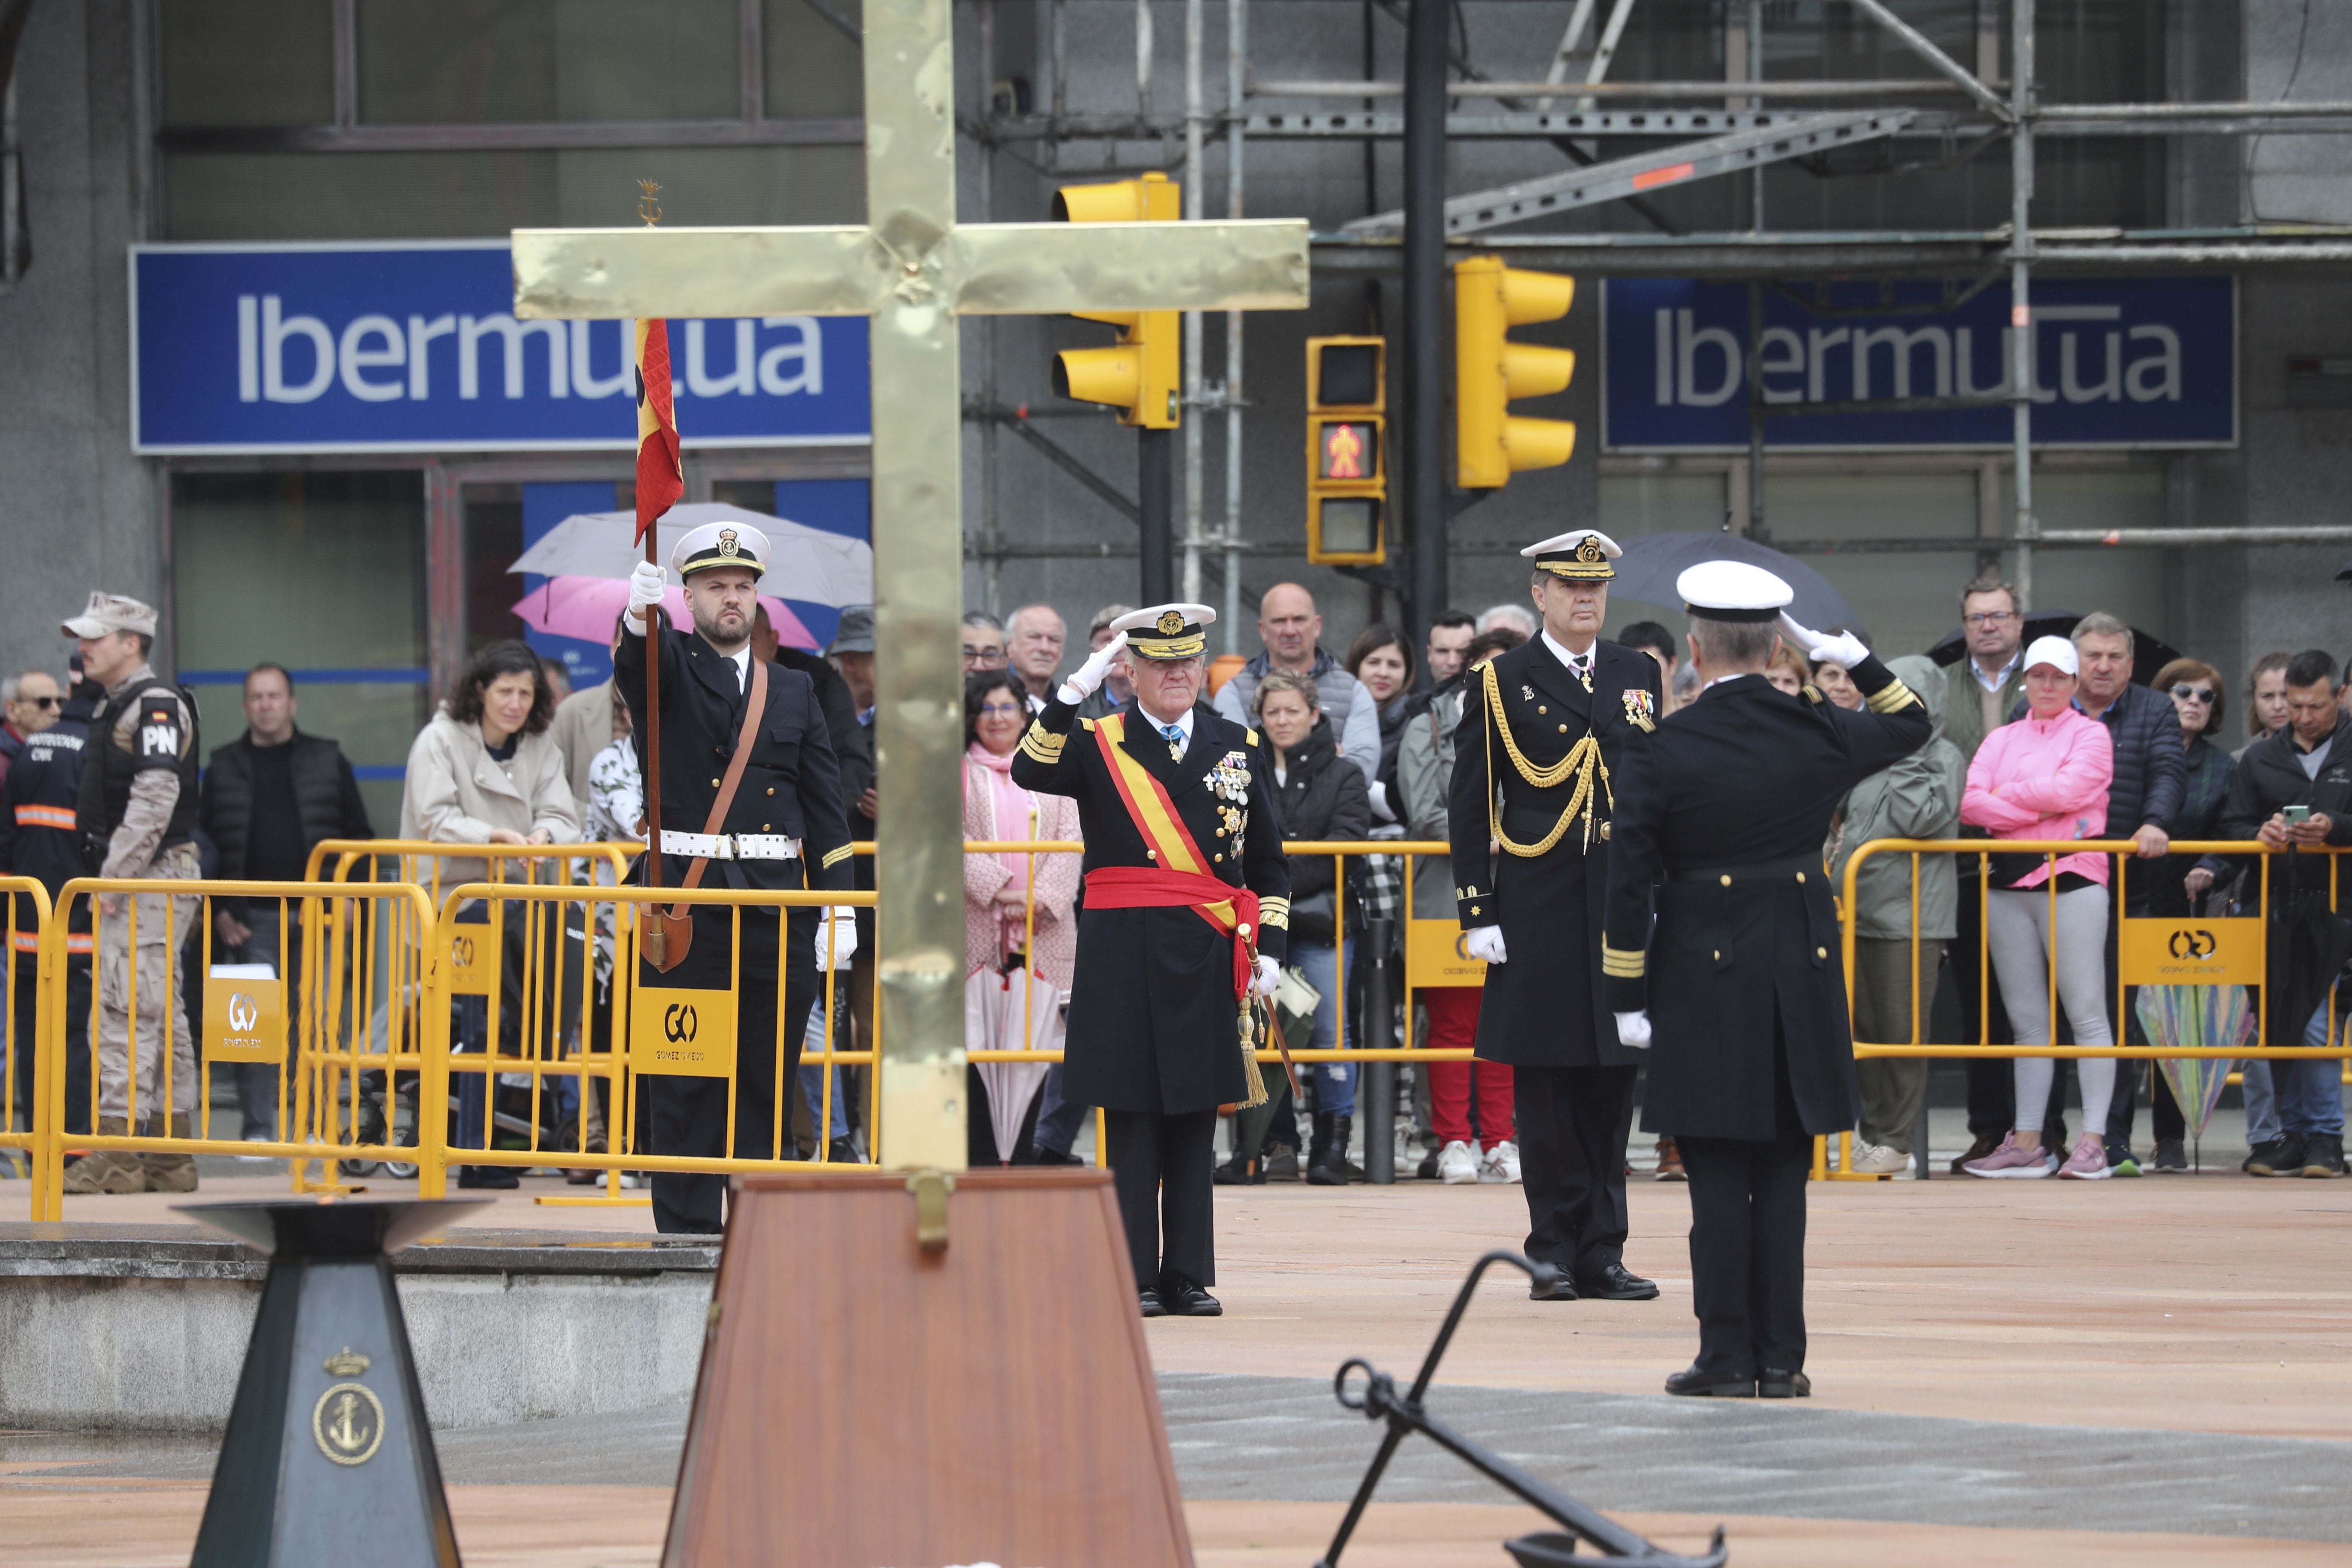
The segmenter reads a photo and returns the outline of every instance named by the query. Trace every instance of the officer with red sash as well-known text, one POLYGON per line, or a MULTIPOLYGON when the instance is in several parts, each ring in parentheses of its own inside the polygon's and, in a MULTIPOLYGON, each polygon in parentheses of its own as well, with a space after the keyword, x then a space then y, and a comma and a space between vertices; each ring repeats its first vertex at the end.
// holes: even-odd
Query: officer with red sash
POLYGON ((1116 636, 1060 687, 1024 737, 1012 766, 1017 784, 1077 800, 1086 843, 1084 902, 1067 1020, 1065 1099, 1104 1108, 1108 1150, 1145 1316, 1217 1316, 1223 1309, 1204 1287, 1214 1283, 1212 1197, 1213 1142, 1219 1107, 1244 1098, 1244 1016, 1249 991, 1270 995, 1286 947, 1289 889, 1271 761, 1256 732, 1222 718, 1202 699, 1208 605, 1180 603, 1136 611, 1110 623, 1116 636), (1136 696, 1121 710, 1097 721, 1077 715, 1123 647, 1129 657, 1136 696))

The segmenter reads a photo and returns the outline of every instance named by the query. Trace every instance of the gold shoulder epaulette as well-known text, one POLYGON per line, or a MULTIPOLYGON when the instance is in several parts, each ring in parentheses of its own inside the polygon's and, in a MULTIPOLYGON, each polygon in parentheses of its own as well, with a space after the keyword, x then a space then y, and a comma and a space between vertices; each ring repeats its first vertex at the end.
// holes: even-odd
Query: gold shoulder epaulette
POLYGON ((1245 737, 1245 744, 1255 748, 1258 743, 1258 733, 1254 728, 1246 729, 1245 737))
POLYGON ((1090 717, 1081 717, 1078 721, 1087 731, 1092 732, 1096 727, 1096 720, 1090 717))
POLYGON ((1818 687, 1809 683, 1802 687, 1801 694, 1806 700, 1817 705, 1824 700, 1824 695, 1818 687))

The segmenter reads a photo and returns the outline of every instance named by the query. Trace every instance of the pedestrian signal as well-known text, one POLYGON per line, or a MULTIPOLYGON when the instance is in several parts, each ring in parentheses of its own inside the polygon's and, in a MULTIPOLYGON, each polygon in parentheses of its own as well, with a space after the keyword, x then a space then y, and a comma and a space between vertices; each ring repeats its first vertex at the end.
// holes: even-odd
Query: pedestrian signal
POLYGON ((1573 422, 1509 416, 1507 405, 1514 399, 1551 395, 1567 389, 1574 373, 1573 351, 1513 342, 1507 337, 1508 328, 1562 318, 1573 304, 1574 280, 1570 277, 1506 268, 1498 257, 1468 258, 1455 264, 1455 407, 1457 485, 1465 489, 1501 489, 1515 471, 1564 465, 1573 453, 1576 431, 1573 422))
MULTIPOLYGON (((1171 429, 1179 426, 1181 370, 1178 311, 1077 311, 1081 319, 1112 323, 1122 329, 1114 346, 1064 351, 1057 355, 1051 374, 1055 395, 1118 407, 1123 424, 1144 428, 1171 429)), ((1181 186, 1157 172, 1132 180, 1059 188, 1054 197, 1052 215, 1055 222, 1173 222, 1181 218, 1181 186)))
POLYGON ((1384 341, 1375 336, 1311 338, 1307 343, 1307 559, 1316 563, 1376 564, 1384 561, 1386 501, 1384 341))

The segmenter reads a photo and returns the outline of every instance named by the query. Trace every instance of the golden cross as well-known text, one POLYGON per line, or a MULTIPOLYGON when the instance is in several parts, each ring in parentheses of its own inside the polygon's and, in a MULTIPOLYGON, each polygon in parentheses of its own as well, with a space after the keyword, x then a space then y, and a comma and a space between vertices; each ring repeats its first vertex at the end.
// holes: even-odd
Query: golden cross
POLYGON ((957 224, 953 50, 950 0, 866 0, 864 20, 867 225, 845 226, 515 230, 512 239, 519 318, 734 318, 776 314, 866 315, 871 318, 873 514, 877 597, 879 928, 880 1163, 896 1169, 965 1165, 961 648, 961 539, 960 314, 1065 314, 1088 310, 1302 309, 1307 302, 1307 226, 1302 220, 1161 224, 957 224))

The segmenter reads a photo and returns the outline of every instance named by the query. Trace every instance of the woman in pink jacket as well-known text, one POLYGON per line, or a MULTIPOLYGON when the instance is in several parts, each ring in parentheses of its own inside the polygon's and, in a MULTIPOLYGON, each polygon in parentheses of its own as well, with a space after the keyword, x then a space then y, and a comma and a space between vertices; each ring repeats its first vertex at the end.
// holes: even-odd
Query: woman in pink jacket
MULTIPOLYGON (((2113 1043, 2105 990, 2109 860, 2099 853, 2058 856, 2017 852, 1994 856, 1986 923, 1988 945, 2018 1045, 2045 1045, 2049 1040, 2050 957, 2055 952, 2056 986, 2076 1044, 2088 1047, 2113 1043)), ((2073 707, 2079 665, 2074 646, 2065 638, 2043 636, 2026 650, 2024 680, 2029 713, 1989 733, 1969 768, 1960 816, 2000 838, 2028 840, 2096 839, 2104 835, 2114 749, 2106 728, 2073 707)), ((2053 1058, 2020 1057, 2013 1063, 2018 1125, 1996 1151, 1962 1167, 1970 1174, 1990 1178, 2108 1177, 2102 1136, 2117 1075, 2113 1058, 2077 1059, 2085 1131, 2063 1164, 2042 1146, 2042 1123, 2054 1072, 2053 1058)))

